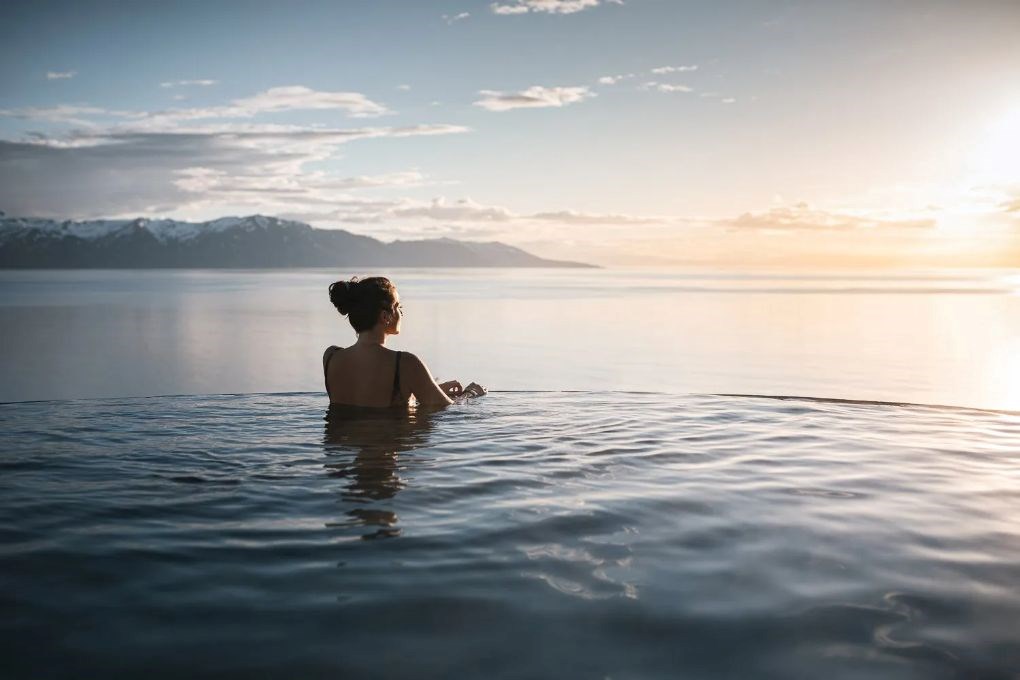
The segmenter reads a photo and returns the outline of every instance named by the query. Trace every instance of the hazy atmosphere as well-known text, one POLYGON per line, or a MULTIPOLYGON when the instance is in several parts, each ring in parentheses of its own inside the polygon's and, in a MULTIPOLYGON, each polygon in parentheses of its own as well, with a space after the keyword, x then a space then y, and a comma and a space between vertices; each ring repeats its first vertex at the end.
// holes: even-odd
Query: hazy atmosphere
POLYGON ((388 240, 439 237, 507 242, 541 256, 611 265, 1008 266, 1020 263, 1020 5, 1014 2, 779 2, 693 3, 653 0, 509 0, 504 2, 102 3, 7 2, 0 23, 0 208, 9 216, 72 219, 138 217, 206 220, 228 215, 268 214, 388 240))

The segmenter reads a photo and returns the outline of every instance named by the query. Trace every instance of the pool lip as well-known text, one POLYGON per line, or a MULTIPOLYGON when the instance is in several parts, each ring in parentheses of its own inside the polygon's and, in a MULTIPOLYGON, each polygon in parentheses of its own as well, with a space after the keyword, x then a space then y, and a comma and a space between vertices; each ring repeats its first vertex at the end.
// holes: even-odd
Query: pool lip
MULTIPOLYGON (((944 411, 1020 416, 1020 410, 986 408, 970 406, 897 401, 856 399, 799 395, 781 395, 746 393, 680 393, 644 390, 572 390, 568 389, 554 390, 526 390, 522 389, 500 390, 493 389, 488 394, 574 394, 597 395, 636 395, 680 397, 708 397, 794 401, 828 404, 917 408, 944 411)), ((0 401, 0 407, 30 404, 137 401, 153 399, 187 398, 256 397, 326 397, 325 392, 309 391, 273 392, 171 394, 104 397, 83 397, 67 399, 55 399, 12 401, 0 401)))

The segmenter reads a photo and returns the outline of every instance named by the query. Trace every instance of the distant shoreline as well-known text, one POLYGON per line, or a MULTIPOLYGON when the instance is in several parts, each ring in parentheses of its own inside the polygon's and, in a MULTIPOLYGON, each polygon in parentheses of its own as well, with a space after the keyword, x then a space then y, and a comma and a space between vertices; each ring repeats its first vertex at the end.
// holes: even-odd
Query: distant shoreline
POLYGON ((61 221, 37 218, 0 217, 0 269, 279 269, 333 267, 510 268, 599 268, 591 264, 542 258, 514 246, 498 242, 461 241, 445 238, 385 242, 339 229, 318 229, 305 223, 260 215, 228 217, 198 223, 140 218, 121 220, 61 221))

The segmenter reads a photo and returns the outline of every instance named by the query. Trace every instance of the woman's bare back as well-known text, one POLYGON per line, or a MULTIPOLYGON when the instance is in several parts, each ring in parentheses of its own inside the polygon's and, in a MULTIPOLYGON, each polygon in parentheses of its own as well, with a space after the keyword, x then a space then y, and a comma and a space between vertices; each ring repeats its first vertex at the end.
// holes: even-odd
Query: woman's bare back
MULTIPOLYGON (((403 353, 375 345, 355 345, 347 348, 333 347, 327 348, 323 358, 325 385, 332 404, 374 407, 406 406, 410 395, 406 382, 401 382, 401 368, 407 363, 403 353)), ((405 367, 404 376, 409 375, 405 367)))

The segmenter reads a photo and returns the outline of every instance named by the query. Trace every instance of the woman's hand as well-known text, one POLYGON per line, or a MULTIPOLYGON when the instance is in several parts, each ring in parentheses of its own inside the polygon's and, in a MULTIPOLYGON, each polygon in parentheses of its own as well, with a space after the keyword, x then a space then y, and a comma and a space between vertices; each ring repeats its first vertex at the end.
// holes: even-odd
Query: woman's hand
POLYGON ((452 398, 462 395, 464 390, 460 382, 456 380, 452 380, 438 384, 443 393, 452 398))
POLYGON ((468 387, 463 389, 463 395, 469 397, 479 397, 487 393, 486 389, 477 383, 471 382, 468 387))

